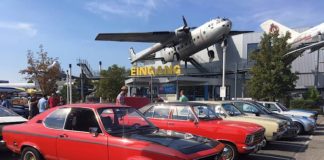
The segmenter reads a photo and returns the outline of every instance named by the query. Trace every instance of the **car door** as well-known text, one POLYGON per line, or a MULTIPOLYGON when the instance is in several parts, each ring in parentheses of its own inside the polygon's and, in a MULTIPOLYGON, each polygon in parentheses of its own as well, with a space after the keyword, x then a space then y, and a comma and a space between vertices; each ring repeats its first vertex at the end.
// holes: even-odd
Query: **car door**
POLYGON ((101 160, 108 160, 108 156, 107 137, 100 129, 97 119, 93 110, 88 108, 75 108, 73 107, 71 111, 68 115, 66 119, 64 130, 58 135, 57 146, 57 153, 60 160, 78 160, 82 159, 86 160, 90 159, 101 160), (89 131, 90 128, 94 129, 95 127, 98 131, 98 135, 91 134, 89 131))
POLYGON ((168 128, 171 130, 175 130, 181 132, 186 132, 195 133, 199 132, 198 130, 198 126, 199 125, 195 124, 195 118, 192 113, 189 106, 175 106, 171 108, 171 117, 168 122, 168 128))
POLYGON ((167 123, 168 125, 170 111, 170 107, 166 106, 152 106, 152 107, 145 112, 144 111, 144 116, 150 120, 153 124, 162 129, 169 129, 167 123))

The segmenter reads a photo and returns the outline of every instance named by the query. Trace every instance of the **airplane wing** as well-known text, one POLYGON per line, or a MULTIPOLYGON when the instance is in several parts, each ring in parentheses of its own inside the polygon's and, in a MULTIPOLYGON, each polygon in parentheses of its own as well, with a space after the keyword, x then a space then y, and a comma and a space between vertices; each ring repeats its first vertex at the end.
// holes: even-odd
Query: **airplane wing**
POLYGON ((169 31, 161 31, 157 32, 150 32, 132 33, 99 33, 96 38, 95 40, 110 41, 118 41, 137 42, 148 42, 152 43, 165 42, 171 39, 175 36, 175 32, 169 31))
POLYGON ((230 31, 228 35, 232 36, 235 35, 247 33, 250 33, 254 31, 230 31))
POLYGON ((305 46, 294 50, 289 52, 284 55, 284 56, 287 60, 289 64, 290 63, 296 58, 306 51, 306 50, 310 50, 310 53, 323 47, 324 47, 324 41, 318 41, 320 42, 316 42, 305 46))

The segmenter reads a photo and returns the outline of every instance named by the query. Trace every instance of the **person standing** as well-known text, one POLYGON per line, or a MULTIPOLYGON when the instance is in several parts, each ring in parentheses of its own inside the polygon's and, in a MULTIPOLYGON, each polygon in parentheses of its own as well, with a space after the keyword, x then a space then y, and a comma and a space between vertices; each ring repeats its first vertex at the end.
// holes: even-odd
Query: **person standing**
POLYGON ((38 114, 39 114, 38 103, 37 97, 36 94, 33 94, 30 100, 29 106, 30 105, 29 115, 28 119, 31 119, 38 114))
POLYGON ((12 107, 11 103, 10 102, 7 98, 7 96, 3 95, 1 95, 1 105, 9 109, 12 107))
POLYGON ((180 90, 180 96, 179 101, 182 102, 187 102, 188 100, 189 99, 185 96, 184 91, 185 90, 180 90))
POLYGON ((60 105, 65 105, 66 103, 63 97, 64 96, 59 96, 59 105, 62 106, 60 105))
POLYGON ((48 107, 48 103, 47 96, 45 93, 40 100, 38 102, 39 113, 41 113, 45 111, 48 107))
POLYGON ((59 102, 59 99, 56 93, 52 93, 51 97, 48 99, 49 107, 52 108, 58 106, 59 102))
POLYGON ((127 86, 123 86, 121 89, 121 91, 118 95, 116 99, 116 105, 125 105, 125 97, 127 94, 128 89, 127 86))

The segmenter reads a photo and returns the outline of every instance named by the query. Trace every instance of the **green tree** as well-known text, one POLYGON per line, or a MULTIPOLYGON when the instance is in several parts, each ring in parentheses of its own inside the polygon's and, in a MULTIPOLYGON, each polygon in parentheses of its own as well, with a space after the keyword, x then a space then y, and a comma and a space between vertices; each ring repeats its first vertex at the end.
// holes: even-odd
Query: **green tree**
POLYGON ((119 67, 118 65, 114 64, 107 69, 109 70, 102 70, 100 74, 101 79, 100 77, 99 83, 96 84, 96 96, 101 97, 104 99, 108 100, 110 102, 114 102, 116 98, 120 91, 120 89, 124 84, 124 82, 127 77, 127 72, 125 68, 123 67, 119 67))
POLYGON ((56 83, 60 78, 60 72, 61 72, 59 67, 54 67, 50 68, 48 67, 54 63, 54 62, 58 60, 58 58, 56 58, 48 57, 48 53, 44 50, 42 45, 39 46, 40 51, 36 52, 37 58, 36 58, 34 53, 30 50, 28 50, 27 57, 27 64, 28 64, 27 68, 20 71, 20 73, 26 75, 25 79, 29 81, 34 81, 38 84, 40 88, 42 93, 44 94, 51 95, 49 94, 55 92, 57 88, 56 83))
POLYGON ((250 58, 255 61, 255 65, 251 68, 250 73, 253 77, 247 82, 248 90, 248 95, 253 98, 260 100, 272 100, 285 98, 288 92, 295 88, 295 83, 298 78, 295 73, 291 73, 291 64, 286 62, 285 61, 284 56, 288 51, 290 47, 287 43, 287 41, 290 37, 290 34, 287 32, 285 36, 279 36, 278 30, 268 34, 264 34, 260 43, 260 49, 252 53, 250 58))
POLYGON ((313 86, 309 88, 308 89, 306 93, 305 92, 304 99, 307 100, 311 100, 317 102, 319 102, 322 98, 320 94, 317 89, 313 86))

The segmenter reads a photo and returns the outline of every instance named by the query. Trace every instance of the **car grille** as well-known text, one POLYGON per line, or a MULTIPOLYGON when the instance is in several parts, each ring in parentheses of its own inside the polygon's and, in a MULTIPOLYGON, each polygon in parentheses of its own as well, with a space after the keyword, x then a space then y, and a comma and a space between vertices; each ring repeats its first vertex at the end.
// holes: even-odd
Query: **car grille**
POLYGON ((265 130, 261 130, 263 131, 256 132, 255 135, 254 139, 254 143, 257 143, 262 141, 264 137, 264 134, 265 130))
POLYGON ((278 133, 279 131, 280 133, 284 131, 286 127, 286 125, 279 125, 278 133))

